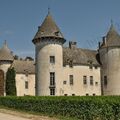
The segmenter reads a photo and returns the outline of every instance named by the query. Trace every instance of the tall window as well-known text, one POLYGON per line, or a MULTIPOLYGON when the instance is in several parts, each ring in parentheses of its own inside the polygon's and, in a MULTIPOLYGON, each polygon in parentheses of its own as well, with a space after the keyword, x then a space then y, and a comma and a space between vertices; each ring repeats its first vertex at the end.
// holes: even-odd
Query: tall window
POLYGON ((50 56, 50 63, 55 63, 55 56, 50 56))
POLYGON ((83 84, 86 85, 87 83, 87 76, 83 76, 83 84))
POLYGON ((56 89, 52 88, 50 90, 50 95, 55 95, 55 90, 56 89))
POLYGON ((25 81, 25 89, 28 89, 28 81, 25 81))
POLYGON ((69 75, 70 85, 73 85, 73 75, 69 75))
POLYGON ((104 85, 107 86, 107 76, 104 76, 104 85))
POLYGON ((55 73, 54 72, 50 72, 50 85, 55 85, 55 73))
POLYGON ((93 76, 90 76, 90 85, 93 85, 93 76))

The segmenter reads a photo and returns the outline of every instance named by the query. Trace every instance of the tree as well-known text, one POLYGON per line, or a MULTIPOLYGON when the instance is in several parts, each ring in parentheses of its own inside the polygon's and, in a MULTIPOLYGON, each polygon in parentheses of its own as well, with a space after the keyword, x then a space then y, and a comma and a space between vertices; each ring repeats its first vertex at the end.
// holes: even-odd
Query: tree
POLYGON ((15 96, 16 96, 16 84, 15 79, 16 73, 14 69, 15 68, 9 68, 6 74, 6 95, 15 96))

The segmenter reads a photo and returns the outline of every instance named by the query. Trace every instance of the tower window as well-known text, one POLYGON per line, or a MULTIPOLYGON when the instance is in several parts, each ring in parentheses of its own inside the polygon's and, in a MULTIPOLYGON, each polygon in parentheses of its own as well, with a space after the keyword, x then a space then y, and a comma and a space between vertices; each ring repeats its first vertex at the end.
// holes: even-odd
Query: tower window
POLYGON ((54 72, 50 72, 50 85, 55 85, 55 73, 54 72))
POLYGON ((104 76, 104 85, 107 86, 107 76, 104 76))
POLYGON ((90 76, 90 85, 93 85, 93 76, 90 76))
POLYGON ((55 56, 50 56, 50 63, 55 63, 55 56))
POLYGON ((50 90, 50 95, 55 95, 55 90, 56 89, 52 88, 50 90))
POLYGON ((87 83, 87 76, 83 76, 83 84, 86 85, 87 83))
POLYGON ((70 85, 73 85, 73 75, 69 75, 70 85))
POLYGON ((28 89, 28 81, 25 81, 25 89, 28 89))

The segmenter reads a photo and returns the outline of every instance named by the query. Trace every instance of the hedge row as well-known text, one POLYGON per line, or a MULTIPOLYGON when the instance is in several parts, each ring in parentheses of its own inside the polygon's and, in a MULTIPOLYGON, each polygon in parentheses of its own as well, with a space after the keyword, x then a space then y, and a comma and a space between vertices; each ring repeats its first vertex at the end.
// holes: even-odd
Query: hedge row
POLYGON ((91 97, 87 96, 89 97, 0 97, 0 106, 3 106, 16 109, 21 110, 32 112, 45 114, 50 115, 58 115, 67 117, 71 117, 76 118, 80 120, 120 120, 120 96, 114 96, 102 97, 104 96, 96 97, 91 97))

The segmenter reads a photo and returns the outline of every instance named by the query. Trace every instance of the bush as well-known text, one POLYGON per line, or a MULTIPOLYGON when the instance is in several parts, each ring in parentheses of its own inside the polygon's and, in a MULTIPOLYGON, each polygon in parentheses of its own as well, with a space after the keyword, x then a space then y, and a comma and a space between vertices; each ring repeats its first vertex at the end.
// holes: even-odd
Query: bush
POLYGON ((80 120, 120 120, 120 96, 111 96, 89 97, 90 96, 86 97, 31 97, 28 96, 24 97, 0 97, 0 106, 2 106, 16 109, 26 111, 37 113, 39 113, 56 116, 57 115, 68 117, 76 118, 80 120))
POLYGON ((15 78, 16 74, 14 68, 9 68, 6 74, 6 95, 10 95, 8 96, 12 95, 10 96, 16 96, 16 87, 15 78))

